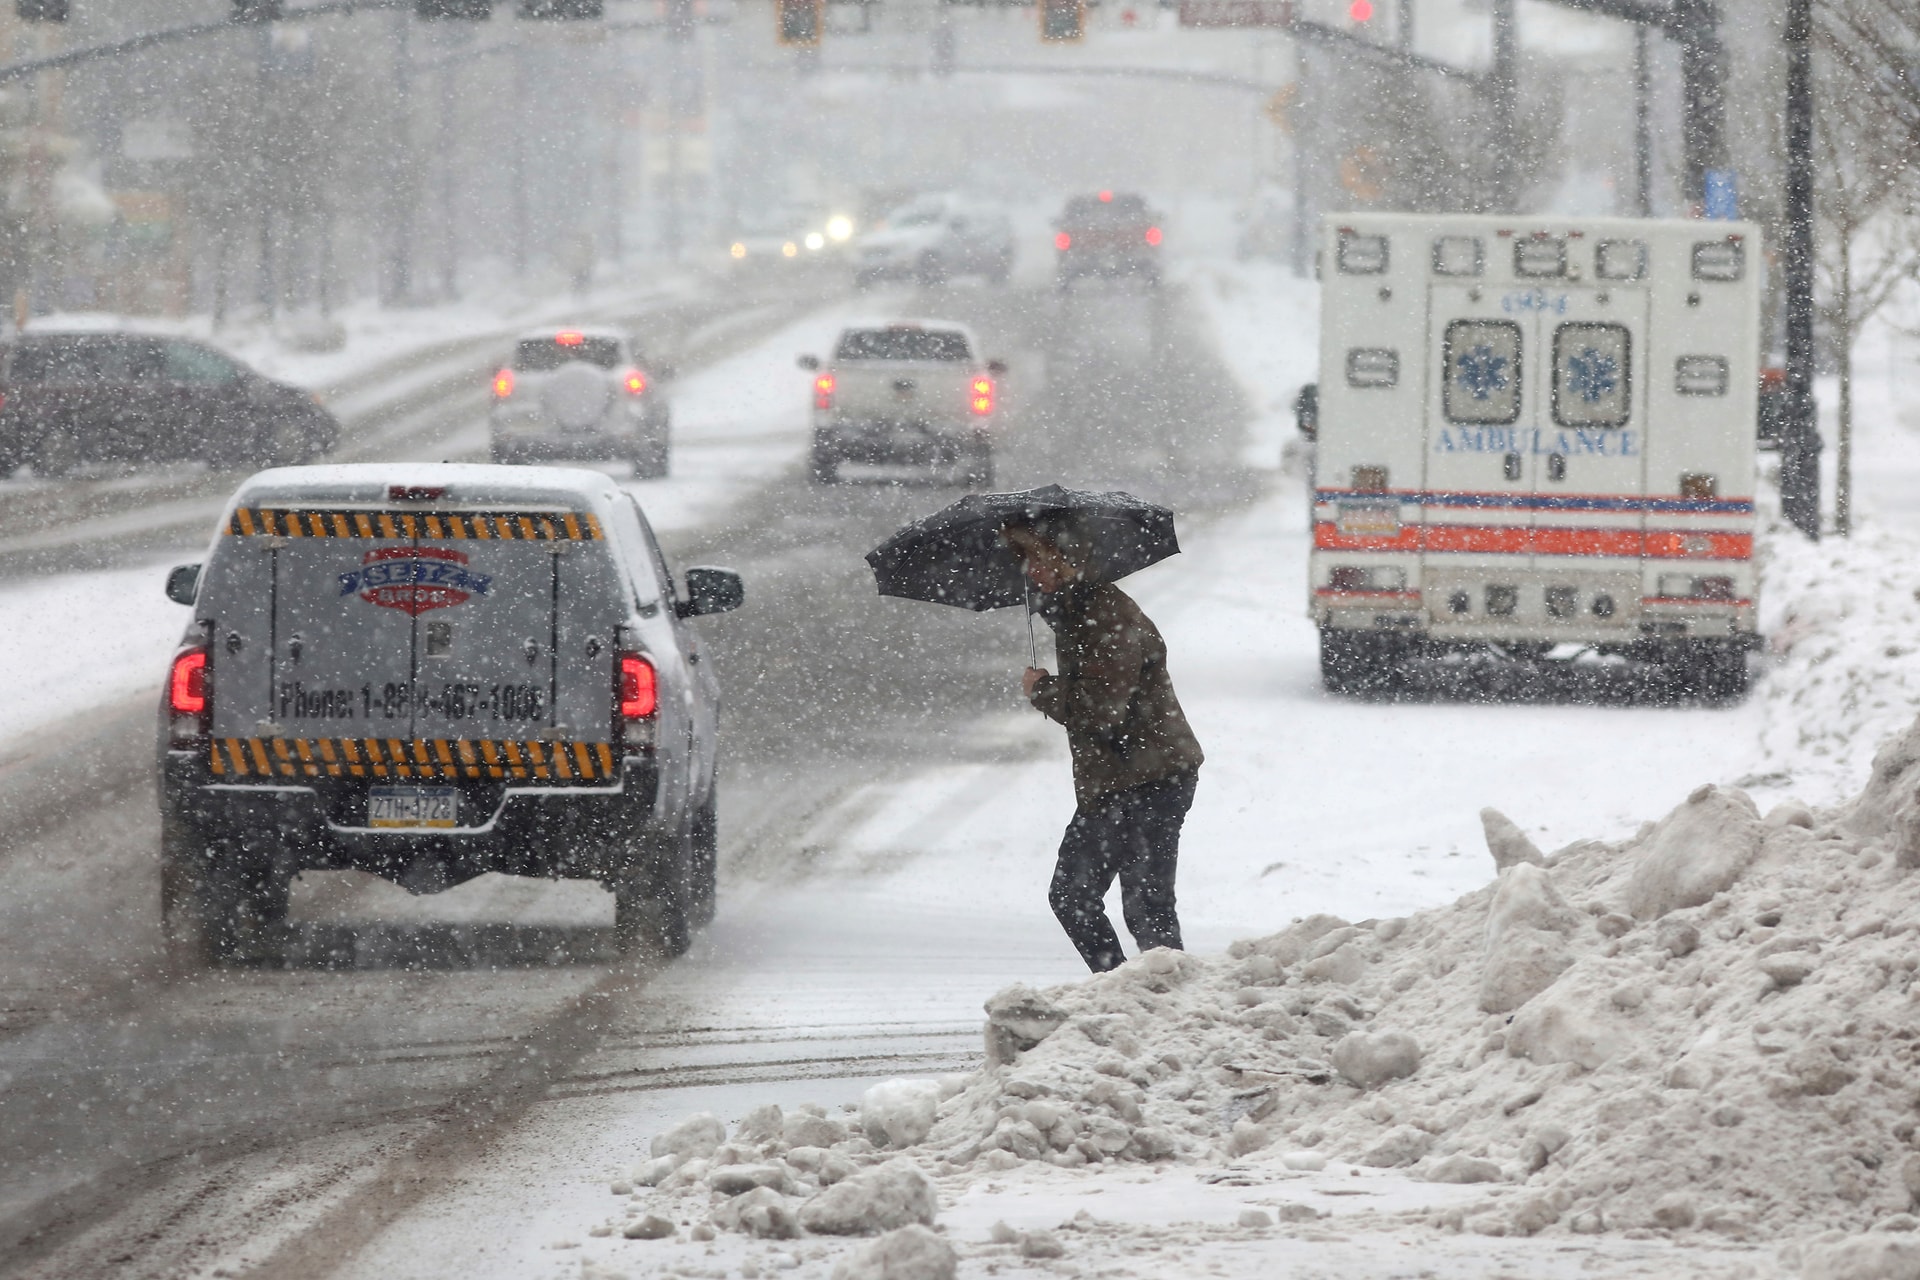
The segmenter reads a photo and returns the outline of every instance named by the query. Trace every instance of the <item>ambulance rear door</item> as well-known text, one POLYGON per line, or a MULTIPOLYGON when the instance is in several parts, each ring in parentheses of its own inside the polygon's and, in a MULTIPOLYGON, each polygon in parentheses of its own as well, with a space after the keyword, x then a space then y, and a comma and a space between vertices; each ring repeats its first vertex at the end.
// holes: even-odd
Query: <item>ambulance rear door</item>
POLYGON ((1510 618, 1515 613, 1517 584, 1503 577, 1527 566, 1532 526, 1531 499, 1537 484, 1531 440, 1540 423, 1534 316, 1506 307, 1499 287, 1447 283, 1429 287, 1428 356, 1422 581, 1427 607, 1435 624, 1471 623, 1490 618, 1510 618))

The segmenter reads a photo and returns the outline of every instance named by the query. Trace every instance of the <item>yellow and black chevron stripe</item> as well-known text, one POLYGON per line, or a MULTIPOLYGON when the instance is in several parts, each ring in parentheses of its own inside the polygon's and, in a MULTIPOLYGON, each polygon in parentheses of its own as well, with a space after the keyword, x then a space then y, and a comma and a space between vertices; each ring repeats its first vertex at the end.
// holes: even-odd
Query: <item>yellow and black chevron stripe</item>
POLYGON ((477 512, 431 513, 355 510, 303 510, 241 507, 235 510, 226 531, 230 536, 329 537, 397 540, 432 539, 524 541, 600 541, 604 535, 597 517, 590 513, 481 513, 477 512))
POLYGON ((319 777, 481 778, 577 782, 611 779, 616 776, 616 758, 610 744, 560 741, 368 738, 330 739, 244 738, 214 738, 209 749, 212 774, 226 778, 319 777))

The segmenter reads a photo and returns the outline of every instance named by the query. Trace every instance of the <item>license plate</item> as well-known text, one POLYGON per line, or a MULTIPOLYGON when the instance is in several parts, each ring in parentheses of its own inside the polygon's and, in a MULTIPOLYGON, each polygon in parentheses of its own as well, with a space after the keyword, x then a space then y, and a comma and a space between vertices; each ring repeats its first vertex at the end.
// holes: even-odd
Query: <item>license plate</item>
POLYGON ((453 788, 376 787, 371 790, 369 797, 369 826, 375 828, 451 828, 456 825, 459 793, 453 788))

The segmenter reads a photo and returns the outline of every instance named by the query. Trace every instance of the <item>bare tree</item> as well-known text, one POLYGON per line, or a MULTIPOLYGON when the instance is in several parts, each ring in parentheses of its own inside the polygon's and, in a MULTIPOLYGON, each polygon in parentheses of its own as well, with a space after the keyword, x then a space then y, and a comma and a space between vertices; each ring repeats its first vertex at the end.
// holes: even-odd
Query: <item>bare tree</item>
POLYGON ((1852 349, 1863 325, 1920 276, 1920 72, 1920 10, 1906 0, 1827 0, 1820 10, 1815 137, 1821 179, 1816 190, 1818 264, 1824 287, 1820 305, 1839 379, 1835 528, 1842 537, 1850 533, 1852 514, 1852 349))

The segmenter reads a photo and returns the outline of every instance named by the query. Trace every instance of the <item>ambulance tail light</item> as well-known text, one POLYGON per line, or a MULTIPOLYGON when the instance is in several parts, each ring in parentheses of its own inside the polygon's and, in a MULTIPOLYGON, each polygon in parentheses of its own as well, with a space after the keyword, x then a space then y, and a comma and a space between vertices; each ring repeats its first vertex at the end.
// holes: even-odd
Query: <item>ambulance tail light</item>
POLYGON ((1330 570, 1328 588, 1332 592, 1402 592, 1406 590, 1407 577, 1405 569, 1394 566, 1335 566, 1330 570))
POLYGON ((192 746, 210 733, 211 709, 208 648, 195 647, 180 651, 173 660, 167 685, 170 744, 176 747, 192 746))
POLYGON ((1737 599, 1735 581, 1731 576, 1719 575, 1661 574, 1658 584, 1659 595, 1664 599, 1731 603, 1737 599))

